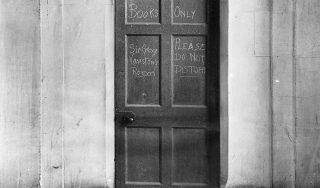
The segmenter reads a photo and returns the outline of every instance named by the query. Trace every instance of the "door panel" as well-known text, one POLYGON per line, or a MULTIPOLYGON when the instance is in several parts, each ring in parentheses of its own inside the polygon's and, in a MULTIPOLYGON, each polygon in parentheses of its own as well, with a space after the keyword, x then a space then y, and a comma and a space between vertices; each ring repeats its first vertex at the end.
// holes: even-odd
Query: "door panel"
POLYGON ((160 184, 160 177, 161 173, 160 168, 160 163, 161 141, 160 128, 149 128, 129 127, 125 129, 126 133, 126 164, 126 180, 128 184, 136 184, 149 182, 155 184, 160 184))
POLYGON ((197 128, 173 128, 172 143, 172 162, 173 160, 172 168, 173 172, 172 177, 173 177, 172 182, 176 185, 206 185, 208 182, 208 163, 207 152, 206 145, 207 147, 206 138, 206 130, 197 128))
POLYGON ((173 105, 189 105, 206 106, 206 76, 205 78, 206 70, 205 66, 206 58, 206 40, 205 36, 179 36, 177 35, 172 37, 172 59, 173 65, 172 70, 173 86, 172 84, 173 100, 173 105))
POLYGON ((126 97, 127 105, 160 105, 160 84, 159 82, 160 78, 159 49, 160 36, 136 35, 127 35, 126 38, 126 64, 126 97))
POLYGON ((219 31, 219 2, 214 0, 116 0, 116 11, 116 94, 116 187, 124 188, 135 187, 218 187, 219 173, 219 101, 219 31))

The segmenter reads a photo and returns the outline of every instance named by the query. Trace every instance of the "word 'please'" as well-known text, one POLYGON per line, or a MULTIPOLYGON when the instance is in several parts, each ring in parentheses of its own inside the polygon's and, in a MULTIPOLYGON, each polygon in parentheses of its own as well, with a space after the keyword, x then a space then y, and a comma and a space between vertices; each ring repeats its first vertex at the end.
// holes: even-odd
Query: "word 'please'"
POLYGON ((196 51, 204 51, 205 49, 205 44, 201 43, 197 42, 199 43, 186 42, 182 42, 180 38, 176 38, 174 41, 174 48, 175 50, 179 50, 196 51))

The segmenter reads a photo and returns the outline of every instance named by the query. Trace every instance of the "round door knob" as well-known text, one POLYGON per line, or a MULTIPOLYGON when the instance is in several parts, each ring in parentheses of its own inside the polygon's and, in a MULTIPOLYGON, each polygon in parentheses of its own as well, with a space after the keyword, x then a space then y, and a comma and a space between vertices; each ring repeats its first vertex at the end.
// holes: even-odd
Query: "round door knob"
POLYGON ((128 119, 128 123, 133 123, 134 122, 134 118, 133 117, 129 117, 128 119))
POLYGON ((121 123, 124 124, 130 124, 134 122, 135 121, 135 117, 136 117, 134 113, 130 111, 116 111, 116 113, 115 120, 116 120, 121 123))
POLYGON ((134 122, 134 117, 124 117, 123 119, 123 123, 130 124, 134 122))

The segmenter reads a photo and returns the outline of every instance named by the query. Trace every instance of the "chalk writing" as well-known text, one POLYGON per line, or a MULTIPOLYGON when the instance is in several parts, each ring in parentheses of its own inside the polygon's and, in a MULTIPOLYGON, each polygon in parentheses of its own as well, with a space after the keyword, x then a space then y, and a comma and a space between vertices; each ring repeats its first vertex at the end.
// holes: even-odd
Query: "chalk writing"
POLYGON ((129 57, 129 63, 134 66, 137 65, 153 65, 157 66, 158 64, 158 60, 150 58, 145 57, 143 58, 137 58, 129 57))
POLYGON ((144 44, 141 46, 133 44, 129 44, 129 52, 130 56, 129 59, 129 63, 134 66, 137 65, 152 65, 157 66, 158 64, 158 59, 156 58, 158 53, 158 49, 154 48, 151 47, 146 44, 144 44))
POLYGON ((180 73, 187 74, 185 73, 196 74, 205 74, 205 67, 190 66, 186 66, 174 65, 174 71, 176 74, 180 73))
POLYGON ((206 44, 205 37, 201 36, 181 36, 179 37, 174 37, 173 40, 173 55, 172 53, 173 67, 172 65, 173 76, 174 104, 193 105, 201 105, 205 104, 205 95, 206 55, 206 44))
POLYGON ((140 46, 133 44, 129 44, 129 53, 132 55, 138 54, 140 53, 144 55, 144 56, 148 54, 150 54, 152 58, 153 57, 158 53, 158 49, 152 48, 148 46, 145 44, 144 44, 141 46, 140 46))
POLYGON ((174 73, 177 74, 182 74, 184 77, 186 74, 196 76, 200 76, 205 73, 205 56, 206 44, 200 40, 195 40, 198 38, 194 37, 189 39, 189 41, 187 37, 176 37, 174 40, 174 51, 173 55, 174 67, 174 73))
POLYGON ((130 3, 129 6, 129 13, 128 17, 131 18, 146 18, 148 17, 153 18, 157 18, 159 14, 157 9, 152 9, 154 8, 144 11, 146 10, 143 10, 139 9, 139 8, 136 4, 132 3, 130 3))
POLYGON ((200 42, 195 43, 185 42, 181 42, 181 39, 180 38, 176 38, 174 41, 174 49, 176 50, 180 50, 197 51, 205 51, 205 44, 203 43, 198 43, 200 42))
POLYGON ((151 76, 155 77, 156 75, 155 76, 155 71, 148 71, 150 72, 142 70, 138 70, 138 68, 136 67, 131 67, 132 69, 132 74, 136 77, 147 77, 151 76))
POLYGON ((147 40, 146 42, 141 41, 137 41, 135 42, 130 42, 128 45, 128 62, 130 66, 131 64, 131 74, 136 78, 155 77, 158 69, 159 61, 159 49, 152 44, 148 44, 147 40))
POLYGON ((202 62, 204 65, 205 61, 205 55, 199 55, 194 52, 195 53, 189 53, 190 57, 190 60, 193 62, 202 62))
POLYGON ((189 24, 187 23, 194 24, 201 24, 206 22, 206 0, 173 0, 172 13, 171 12, 173 24, 174 23, 182 23, 189 24))
POLYGON ((137 0, 128 0, 127 9, 127 17, 129 22, 159 22, 159 5, 157 2, 157 1, 137 0))
POLYGON ((155 77, 156 75, 155 71, 150 71, 150 68, 147 69, 149 70, 145 70, 147 65, 148 66, 150 67, 155 66, 157 67, 159 63, 158 60, 158 49, 147 45, 148 44, 143 43, 142 45, 130 43, 129 46, 129 52, 128 50, 129 56, 129 63, 132 67, 132 73, 135 77, 139 78, 144 77, 155 77), (138 65, 143 65, 146 67, 140 66, 138 65), (138 66, 140 67, 138 69, 137 65, 138 66))
POLYGON ((174 17, 183 18, 185 18, 193 20, 196 12, 196 10, 183 10, 180 6, 176 6, 174 10, 174 17))
POLYGON ((127 37, 126 61, 127 65, 126 67, 127 75, 127 89, 128 93, 127 96, 127 100, 128 104, 159 104, 159 53, 159 36, 141 36, 131 35, 127 37))

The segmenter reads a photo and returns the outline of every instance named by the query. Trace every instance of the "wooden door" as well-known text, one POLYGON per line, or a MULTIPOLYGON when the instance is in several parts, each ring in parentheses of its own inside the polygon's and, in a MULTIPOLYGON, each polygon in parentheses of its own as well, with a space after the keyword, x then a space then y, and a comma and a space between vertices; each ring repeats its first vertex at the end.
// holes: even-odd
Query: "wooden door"
POLYGON ((116 108, 116 188, 143 187, 217 187, 219 183, 219 154, 219 44, 219 0, 116 0, 116 75, 116 88, 115 92, 116 108))

